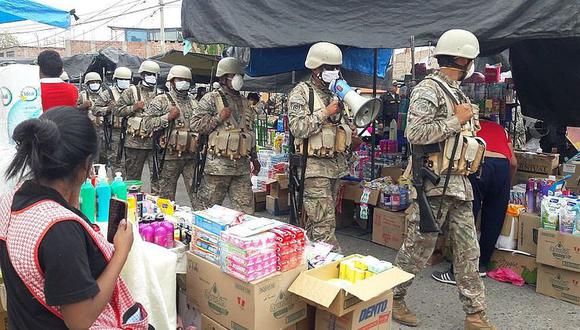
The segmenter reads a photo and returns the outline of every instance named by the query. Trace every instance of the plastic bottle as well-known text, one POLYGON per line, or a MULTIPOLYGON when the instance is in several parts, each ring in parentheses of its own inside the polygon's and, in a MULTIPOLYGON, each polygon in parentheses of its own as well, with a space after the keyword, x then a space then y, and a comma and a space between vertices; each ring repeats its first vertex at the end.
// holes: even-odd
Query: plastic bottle
POLYGON ((109 208, 111 196, 111 188, 107 181, 106 169, 105 165, 100 165, 98 173, 98 182, 96 188, 96 193, 98 201, 97 222, 108 222, 109 212, 109 208))
POLYGON ((96 196, 96 191, 94 187, 91 182, 91 179, 87 179, 85 183, 81 186, 80 193, 80 208, 82 213, 94 224, 95 218, 96 196))
POLYGON ((147 224, 143 225, 140 225, 140 229, 139 231, 141 236, 144 241, 152 243, 154 240, 154 230, 152 226, 147 224))
POLYGON ((169 249, 174 248, 174 235, 175 231, 174 224, 169 221, 165 221, 160 224, 165 228, 165 229, 167 233, 167 239, 165 247, 169 249))
POLYGON ((530 178, 527 185, 526 197, 527 201, 527 210, 525 210, 529 213, 533 213, 534 211, 535 198, 534 194, 535 186, 535 180, 532 178, 530 178))
POLYGON ((167 232, 166 228, 162 225, 158 224, 154 231, 154 239, 153 243, 160 246, 165 247, 167 246, 167 232))
POLYGON ((122 200, 127 201, 127 195, 128 191, 127 186, 123 180, 121 172, 116 172, 115 174, 115 178, 112 184, 111 185, 112 195, 118 199, 122 200))

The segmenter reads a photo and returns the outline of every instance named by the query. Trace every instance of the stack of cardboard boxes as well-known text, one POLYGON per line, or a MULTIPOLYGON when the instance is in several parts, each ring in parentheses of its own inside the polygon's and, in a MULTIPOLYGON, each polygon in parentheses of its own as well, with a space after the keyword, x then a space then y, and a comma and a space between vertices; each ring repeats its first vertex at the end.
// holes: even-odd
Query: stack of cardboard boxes
POLYGON ((518 169, 513 181, 514 184, 523 183, 527 183, 529 178, 546 177, 550 175, 558 175, 559 159, 559 155, 557 154, 528 152, 524 151, 514 151, 518 162, 518 169))
POLYGON ((538 274, 536 292, 553 297, 565 301, 580 305, 580 236, 573 235, 556 231, 543 229, 539 229, 537 240, 537 252, 538 274))
POLYGON ((287 174, 277 174, 276 179, 269 182, 267 186, 269 193, 266 197, 266 210, 272 215, 278 216, 281 215, 285 215, 289 213, 289 179, 287 174))

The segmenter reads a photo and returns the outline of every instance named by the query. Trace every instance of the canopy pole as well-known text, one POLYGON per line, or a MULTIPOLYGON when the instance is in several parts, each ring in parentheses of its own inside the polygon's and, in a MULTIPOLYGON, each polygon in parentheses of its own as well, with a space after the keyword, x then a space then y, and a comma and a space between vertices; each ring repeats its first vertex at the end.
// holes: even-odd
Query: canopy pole
MULTIPOLYGON (((375 180, 375 164, 376 134, 375 129, 376 131, 376 124, 374 120, 372 123, 371 146, 371 180, 375 180)), ((377 87, 378 65, 378 49, 374 48, 373 69, 373 98, 376 98, 377 94, 377 87)))
POLYGON ((161 54, 165 54, 166 49, 165 42, 166 41, 165 34, 165 24, 164 19, 165 21, 164 10, 164 4, 163 0, 159 0, 160 20, 160 38, 161 50, 161 54))
POLYGON ((411 70, 412 80, 414 83, 416 79, 415 66, 415 41, 414 36, 411 36, 410 40, 411 58, 411 70))

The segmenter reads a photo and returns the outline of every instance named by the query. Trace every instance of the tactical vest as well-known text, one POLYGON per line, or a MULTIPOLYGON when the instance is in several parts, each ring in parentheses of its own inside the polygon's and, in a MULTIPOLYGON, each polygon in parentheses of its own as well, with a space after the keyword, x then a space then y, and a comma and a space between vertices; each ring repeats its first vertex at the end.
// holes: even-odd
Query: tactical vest
MULTIPOLYGON (((115 129, 121 129, 122 127, 122 118, 120 117, 111 115, 112 121, 112 127, 115 129)), ((117 88, 114 87, 108 91, 110 91, 111 98, 114 102, 118 102, 119 98, 120 100, 121 94, 117 89, 117 88)))
MULTIPOLYGON (((309 137, 308 142, 308 156, 323 158, 333 158, 338 153, 343 154, 348 152, 348 148, 352 145, 352 130, 348 124, 339 122, 340 123, 332 123, 328 121, 322 125, 321 131, 309 137)), ((313 109, 310 109, 310 114, 320 111, 325 109, 325 105, 321 97, 314 90, 314 104, 313 109)), ((295 139, 295 149, 298 154, 303 154, 303 139, 295 139)), ((309 88, 305 83, 303 85, 306 95, 310 95, 309 88)))
MULTIPOLYGON (((99 127, 103 125, 104 119, 102 116, 97 116, 90 110, 86 112, 88 116, 91 121, 95 126, 99 127)), ((88 100, 92 103, 92 106, 95 106, 95 102, 90 98, 90 95, 88 91, 85 90, 80 92, 81 104, 88 100)))
MULTIPOLYGON (((64 319, 58 307, 47 305, 44 286, 45 282, 45 275, 38 262, 38 248, 44 236, 52 226, 62 221, 75 221, 80 224, 93 240, 102 253, 107 262, 111 260, 114 249, 113 245, 108 242, 102 234, 95 232, 89 224, 81 218, 61 205, 51 200, 40 201, 21 211, 11 213, 11 207, 16 189, 12 193, 4 195, 0 201, 0 239, 5 241, 11 263, 19 277, 37 301, 58 318, 64 319)), ((110 300, 95 322, 90 328, 94 330, 117 329, 148 329, 148 315, 141 305, 135 303, 123 280, 119 278, 116 283, 114 292, 110 300), (123 324, 123 316, 129 309, 136 306, 141 310, 142 320, 134 324, 123 324)))
MULTIPOLYGON (((486 145, 485 141, 481 138, 476 136, 476 130, 474 118, 462 125, 461 131, 443 142, 443 148, 441 153, 432 154, 429 159, 433 164, 434 171, 439 174, 447 174, 449 166, 452 166, 451 174, 466 176, 478 172, 482 164, 484 157, 486 145), (455 156, 452 160, 453 150, 457 143, 455 156)), ((425 79, 432 79, 443 91, 444 97, 448 111, 448 117, 454 115, 454 106, 463 103, 470 103, 469 99, 459 90, 460 95, 465 101, 461 102, 458 97, 454 94, 452 89, 446 82, 435 76, 431 76, 425 79)))
MULTIPOLYGON (((243 157, 249 157, 256 144, 256 138, 253 126, 252 112, 246 98, 241 97, 242 105, 242 115, 241 122, 237 122, 233 114, 213 131, 208 138, 208 154, 218 157, 224 157, 232 159, 239 159, 243 157)), ((215 102, 218 115, 222 112, 225 107, 224 101, 225 97, 221 92, 215 92, 215 102)))
MULTIPOLYGON (((186 112, 180 107, 178 103, 174 101, 170 94, 165 93, 165 96, 170 106, 175 106, 180 110, 180 116, 174 122, 173 128, 169 133, 161 137, 160 142, 160 146, 167 149, 171 154, 177 154, 178 157, 182 157, 182 153, 194 153, 197 151, 198 143, 198 134, 190 130, 191 112, 186 112)), ((192 109, 196 109, 197 102, 192 98, 188 96, 192 109)))
MULTIPOLYGON (((151 138, 153 133, 145 130, 144 124, 142 116, 132 116, 128 117, 127 124, 127 134, 128 134, 134 137, 138 137, 144 139, 151 138)), ((132 85, 129 87, 133 95, 134 103, 142 101, 141 90, 136 85, 132 85)))

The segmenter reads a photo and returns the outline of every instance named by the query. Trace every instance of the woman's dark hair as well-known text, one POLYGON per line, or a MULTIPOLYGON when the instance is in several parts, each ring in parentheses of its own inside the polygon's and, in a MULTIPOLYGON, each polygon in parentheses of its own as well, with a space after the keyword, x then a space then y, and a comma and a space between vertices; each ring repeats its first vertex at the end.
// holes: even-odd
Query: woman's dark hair
POLYGON ((25 174, 30 174, 33 179, 46 179, 50 180, 68 178, 74 174, 77 167, 84 164, 87 159, 96 155, 98 150, 98 140, 96 131, 92 123, 86 114, 72 107, 55 107, 45 113, 39 119, 30 119, 18 124, 13 133, 13 138, 16 143, 16 154, 5 174, 8 179, 16 177, 22 178, 25 174), (29 173, 25 173, 28 167, 29 173))
POLYGON ((61 74, 63 70, 63 63, 60 55, 58 52, 51 50, 45 50, 38 55, 37 59, 37 63, 41 72, 46 76, 52 78, 58 78, 61 74))

